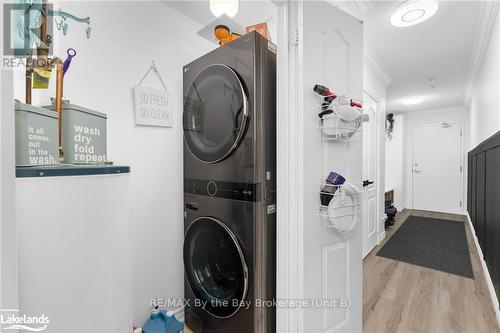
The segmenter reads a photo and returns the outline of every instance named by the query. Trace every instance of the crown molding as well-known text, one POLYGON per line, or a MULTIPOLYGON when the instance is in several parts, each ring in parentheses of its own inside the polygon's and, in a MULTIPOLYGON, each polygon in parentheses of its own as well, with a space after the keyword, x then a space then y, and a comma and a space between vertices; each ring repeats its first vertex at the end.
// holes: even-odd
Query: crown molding
POLYGON ((355 1, 351 0, 344 0, 344 2, 354 16, 360 20, 364 20, 366 14, 368 10, 372 8, 372 3, 371 5, 370 1, 364 0, 359 0, 355 1))
POLYGON ((383 84, 386 88, 393 80, 390 74, 370 46, 366 40, 364 42, 364 64, 373 71, 376 76, 383 84))
POLYGON ((482 1, 481 4, 478 26, 476 30, 474 45, 472 49, 473 51, 469 67, 464 95, 464 105, 469 108, 478 76, 481 69, 497 17, 500 6, 500 1, 482 1))

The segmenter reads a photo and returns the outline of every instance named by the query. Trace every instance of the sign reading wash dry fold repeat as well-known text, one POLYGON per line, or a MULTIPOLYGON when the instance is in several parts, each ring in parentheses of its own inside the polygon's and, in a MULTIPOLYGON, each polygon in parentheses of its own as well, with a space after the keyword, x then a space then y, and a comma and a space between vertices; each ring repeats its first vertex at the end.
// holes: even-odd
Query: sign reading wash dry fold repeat
POLYGON ((171 101, 166 91, 141 85, 139 85, 134 87, 135 111, 135 121, 136 125, 156 126, 165 127, 172 127, 173 122, 172 115, 171 101))

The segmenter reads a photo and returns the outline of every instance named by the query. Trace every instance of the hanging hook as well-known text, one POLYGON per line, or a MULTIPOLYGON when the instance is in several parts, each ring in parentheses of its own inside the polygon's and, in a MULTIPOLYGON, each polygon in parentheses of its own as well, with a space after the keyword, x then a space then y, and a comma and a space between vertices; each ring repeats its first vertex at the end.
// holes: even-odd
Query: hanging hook
POLYGON ((63 35, 67 35, 68 27, 68 23, 65 22, 63 25, 63 35))
POLYGON ((85 31, 87 39, 90 39, 91 33, 91 28, 89 24, 88 25, 85 31))
POLYGON ((56 19, 54 19, 56 24, 57 29, 60 30, 61 30, 63 24, 63 20, 62 19, 59 21, 56 19))

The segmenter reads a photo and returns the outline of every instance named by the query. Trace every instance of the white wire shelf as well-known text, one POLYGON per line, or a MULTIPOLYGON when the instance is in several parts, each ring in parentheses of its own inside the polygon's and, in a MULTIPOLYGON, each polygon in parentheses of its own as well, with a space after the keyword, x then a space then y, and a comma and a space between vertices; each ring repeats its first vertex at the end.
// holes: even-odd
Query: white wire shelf
POLYGON ((358 121, 346 122, 340 119, 338 115, 333 114, 326 116, 319 120, 319 129, 321 130, 324 141, 350 142, 361 141, 361 136, 355 134, 361 132, 362 132, 362 122, 358 121))
POLYGON ((320 187, 319 196, 318 215, 322 217, 322 225, 328 228, 333 228, 341 232, 347 232, 353 228, 361 219, 363 209, 361 196, 362 194, 362 186, 357 186, 352 184, 334 185, 327 183, 323 183, 320 187))
POLYGON ((362 115, 362 110, 358 108, 339 104, 337 99, 329 103, 324 103, 324 97, 319 96, 319 103, 318 114, 325 113, 319 120, 319 127, 322 132, 324 141, 348 142, 361 140, 360 136, 356 136, 355 134, 362 131, 362 116, 356 119, 350 120, 343 119, 340 115, 342 111, 349 113, 348 111, 354 111, 354 118, 357 113, 362 115))

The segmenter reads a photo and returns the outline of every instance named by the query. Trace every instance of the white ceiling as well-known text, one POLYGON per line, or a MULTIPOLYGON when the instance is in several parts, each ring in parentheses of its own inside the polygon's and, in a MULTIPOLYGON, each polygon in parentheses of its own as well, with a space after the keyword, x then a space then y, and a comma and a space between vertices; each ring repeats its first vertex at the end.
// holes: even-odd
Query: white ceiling
MULTIPOLYGON (((399 113, 451 106, 463 105, 465 89, 473 48, 476 31, 479 20, 480 1, 439 1, 439 8, 436 14, 428 20, 412 27, 400 28, 390 25, 390 18, 394 9, 402 3, 398 1, 370 1, 364 0, 363 15, 366 39, 371 49, 393 80, 387 88, 387 112, 399 113), (401 103, 403 98, 417 95, 423 97, 424 103, 412 106, 405 106, 401 103), (432 83, 428 78, 433 78, 432 83)), ((269 20, 272 40, 276 39, 276 6, 270 1, 250 1, 240 0, 238 13, 234 19, 244 26, 269 20)), ((171 1, 165 0, 165 4, 203 25, 207 24, 215 19, 209 8, 209 1, 171 1)))
MULTIPOLYGON (((277 7, 270 1, 249 1, 239 0, 239 11, 233 19, 245 27, 250 25, 267 21, 270 31, 272 41, 276 40, 277 7)), ((204 26, 213 21, 216 17, 211 13, 208 0, 204 1, 177 1, 163 0, 166 5, 174 9, 204 26)))
POLYGON ((439 8, 436 14, 425 22, 411 27, 399 28, 391 25, 390 18, 393 11, 402 2, 394 1, 371 1, 368 11, 364 14, 366 39, 374 52, 393 80, 387 89, 387 112, 394 112, 398 113, 451 106, 463 105, 466 81, 471 59, 476 31, 479 20, 480 1, 439 1, 439 8), (405 97, 416 95, 421 96, 425 99, 422 104, 411 106, 404 106, 401 101, 405 97), (431 83, 428 78, 435 77, 431 83))

